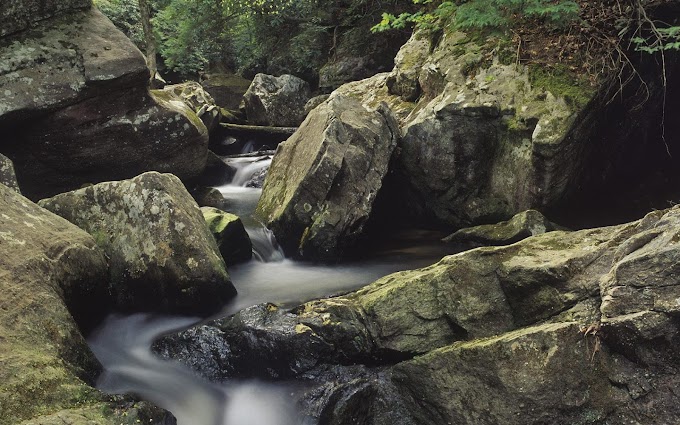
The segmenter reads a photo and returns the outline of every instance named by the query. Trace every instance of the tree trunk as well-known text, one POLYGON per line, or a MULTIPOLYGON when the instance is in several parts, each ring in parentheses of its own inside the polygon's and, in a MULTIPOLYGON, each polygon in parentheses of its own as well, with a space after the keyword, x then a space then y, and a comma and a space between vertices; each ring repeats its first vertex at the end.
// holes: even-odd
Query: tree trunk
POLYGON ((139 7, 144 34, 144 38, 146 47, 146 61, 151 74, 151 80, 154 81, 157 73, 156 54, 157 50, 155 38, 152 31, 151 20, 151 12, 150 5, 148 0, 138 0, 139 7))

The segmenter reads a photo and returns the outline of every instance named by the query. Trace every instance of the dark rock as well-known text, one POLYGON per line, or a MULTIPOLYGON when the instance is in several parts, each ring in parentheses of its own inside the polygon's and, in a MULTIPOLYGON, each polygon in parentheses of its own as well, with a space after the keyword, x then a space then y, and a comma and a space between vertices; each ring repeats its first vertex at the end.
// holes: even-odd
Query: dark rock
POLYGON ((16 177, 15 170, 12 161, 4 155, 0 154, 0 184, 3 184, 18 193, 21 193, 16 177))
POLYGON ((351 294, 307 303, 288 312, 269 305, 257 306, 202 328, 213 339, 202 347, 187 330, 168 354, 192 359, 193 364, 212 364, 213 379, 224 379, 245 372, 268 378, 298 377, 307 385, 296 394, 312 423, 427 424, 457 423, 560 424, 636 423, 641 416, 656 424, 672 423, 680 410, 676 388, 680 382, 680 356, 676 348, 680 338, 678 311, 680 206, 650 214, 640 221, 617 226, 571 232, 556 231, 535 236, 509 246, 477 249, 448 257, 431 267, 389 275, 351 294), (385 406, 396 406, 387 422, 385 406), (207 349, 214 344, 220 347, 221 356, 207 349))
POLYGON ((313 110, 296 133, 280 145, 273 159, 256 212, 273 232, 287 254, 305 258, 331 260, 336 259, 358 239, 369 216, 397 141, 398 133, 395 119, 385 107, 370 112, 354 99, 338 95, 313 110))
POLYGON ((293 127, 300 125, 305 117, 305 105, 311 96, 310 85, 303 80, 291 75, 283 75, 279 77, 263 74, 257 74, 244 96, 246 112, 249 122, 258 125, 293 127))
POLYGON ((221 192, 217 189, 212 187, 199 186, 191 191, 192 196, 200 207, 213 207, 219 209, 223 209, 227 208, 228 203, 221 192))
POLYGON ((248 261, 252 258, 252 244, 241 220, 238 216, 223 211, 216 208, 208 207, 202 207, 201 211, 208 226, 217 243, 220 252, 227 265, 248 261))
POLYGON ((258 188, 262 188, 264 184, 265 179, 269 169, 269 166, 261 169, 252 175, 251 179, 246 183, 245 187, 258 188))
POLYGON ((90 8, 92 4, 91 0, 49 0, 47 1, 29 0, 19 1, 3 2, 0 6, 0 22, 4 22, 0 30, 0 37, 29 28, 33 24, 60 14, 90 8))
POLYGON ((212 96, 216 104, 223 108, 231 110, 238 110, 244 95, 251 83, 251 81, 237 75, 220 73, 211 73, 202 75, 201 86, 212 96))
POLYGON ((204 186, 220 186, 229 183, 232 179, 236 171, 236 170, 224 161, 217 155, 211 151, 209 151, 207 156, 206 165, 200 176, 192 181, 193 183, 204 186))
POLYGON ((90 233, 109 257, 111 290, 117 307, 123 310, 151 310, 189 314, 205 314, 221 308, 236 292, 229 279, 224 262, 196 204, 179 180, 173 175, 149 172, 130 180, 102 183, 40 201, 41 206, 60 215, 90 233))
POLYGON ((205 165, 208 139, 207 130, 195 113, 183 103, 150 95, 147 90, 149 75, 144 58, 137 48, 96 9, 39 23, 35 30, 23 32, 0 40, 0 61, 5 67, 0 78, 0 127, 7 136, 0 149, 13 160, 22 190, 29 198, 37 199, 80 187, 84 184, 132 177, 147 170, 169 171, 186 180, 197 176, 205 165))
POLYGON ((444 242, 451 243, 460 243, 475 246, 489 246, 508 245, 519 241, 528 237, 552 231, 565 229, 549 221, 539 212, 535 210, 528 210, 517 214, 509 220, 495 224, 482 225, 459 230, 443 239, 444 242))

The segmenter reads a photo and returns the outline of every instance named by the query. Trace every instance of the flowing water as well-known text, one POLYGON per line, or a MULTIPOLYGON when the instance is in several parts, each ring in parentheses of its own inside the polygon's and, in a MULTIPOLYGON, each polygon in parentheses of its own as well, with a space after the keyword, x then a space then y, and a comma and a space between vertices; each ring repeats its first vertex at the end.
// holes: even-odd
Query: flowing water
MULTIPOLYGON (((104 367, 104 371, 98 383, 99 388, 110 393, 132 393, 172 412, 180 425, 293 425, 297 423, 287 387, 259 382, 231 382, 220 385, 208 382, 197 376, 187 367, 177 362, 160 359, 152 353, 150 348, 154 340, 162 335, 180 330, 198 322, 199 318, 158 317, 147 314, 137 314, 128 316, 111 315, 89 339, 90 346, 104 367)), ((323 266, 293 261, 284 257, 271 232, 251 216, 262 190, 246 186, 253 175, 269 165, 271 158, 266 155, 226 159, 237 170, 231 183, 218 188, 228 202, 230 212, 240 215, 253 243, 254 259, 247 263, 230 267, 229 274, 239 294, 218 316, 227 316, 249 306, 265 302, 291 306, 304 301, 354 290, 394 271, 416 268, 435 262, 445 254, 444 248, 436 244, 383 251, 364 261, 333 266, 323 266)))

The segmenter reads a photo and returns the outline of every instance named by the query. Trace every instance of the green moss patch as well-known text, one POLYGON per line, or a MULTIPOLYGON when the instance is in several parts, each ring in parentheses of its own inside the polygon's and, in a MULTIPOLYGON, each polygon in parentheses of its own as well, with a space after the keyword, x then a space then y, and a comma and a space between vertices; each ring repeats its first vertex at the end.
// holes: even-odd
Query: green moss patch
POLYGON ((544 66, 538 65, 529 65, 529 79, 533 87, 543 89, 551 93, 557 97, 563 97, 569 104, 578 108, 582 108, 589 102, 592 97, 594 90, 588 82, 579 77, 565 66, 558 65, 548 69, 544 66))

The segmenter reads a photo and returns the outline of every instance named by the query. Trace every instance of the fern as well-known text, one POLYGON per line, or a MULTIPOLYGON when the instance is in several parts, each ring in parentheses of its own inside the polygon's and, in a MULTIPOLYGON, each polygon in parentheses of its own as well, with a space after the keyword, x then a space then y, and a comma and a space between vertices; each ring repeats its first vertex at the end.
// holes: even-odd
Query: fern
POLYGON ((456 3, 449 1, 440 2, 435 9, 431 9, 432 0, 411 0, 416 4, 426 5, 431 11, 422 10, 413 14, 404 13, 398 16, 385 13, 381 22, 371 29, 375 32, 391 29, 402 28, 409 25, 441 28, 448 25, 454 29, 477 30, 487 30, 491 29, 506 30, 516 26, 526 19, 535 19, 540 20, 552 27, 559 28, 572 22, 578 18, 579 6, 574 0, 469 0, 456 3))

